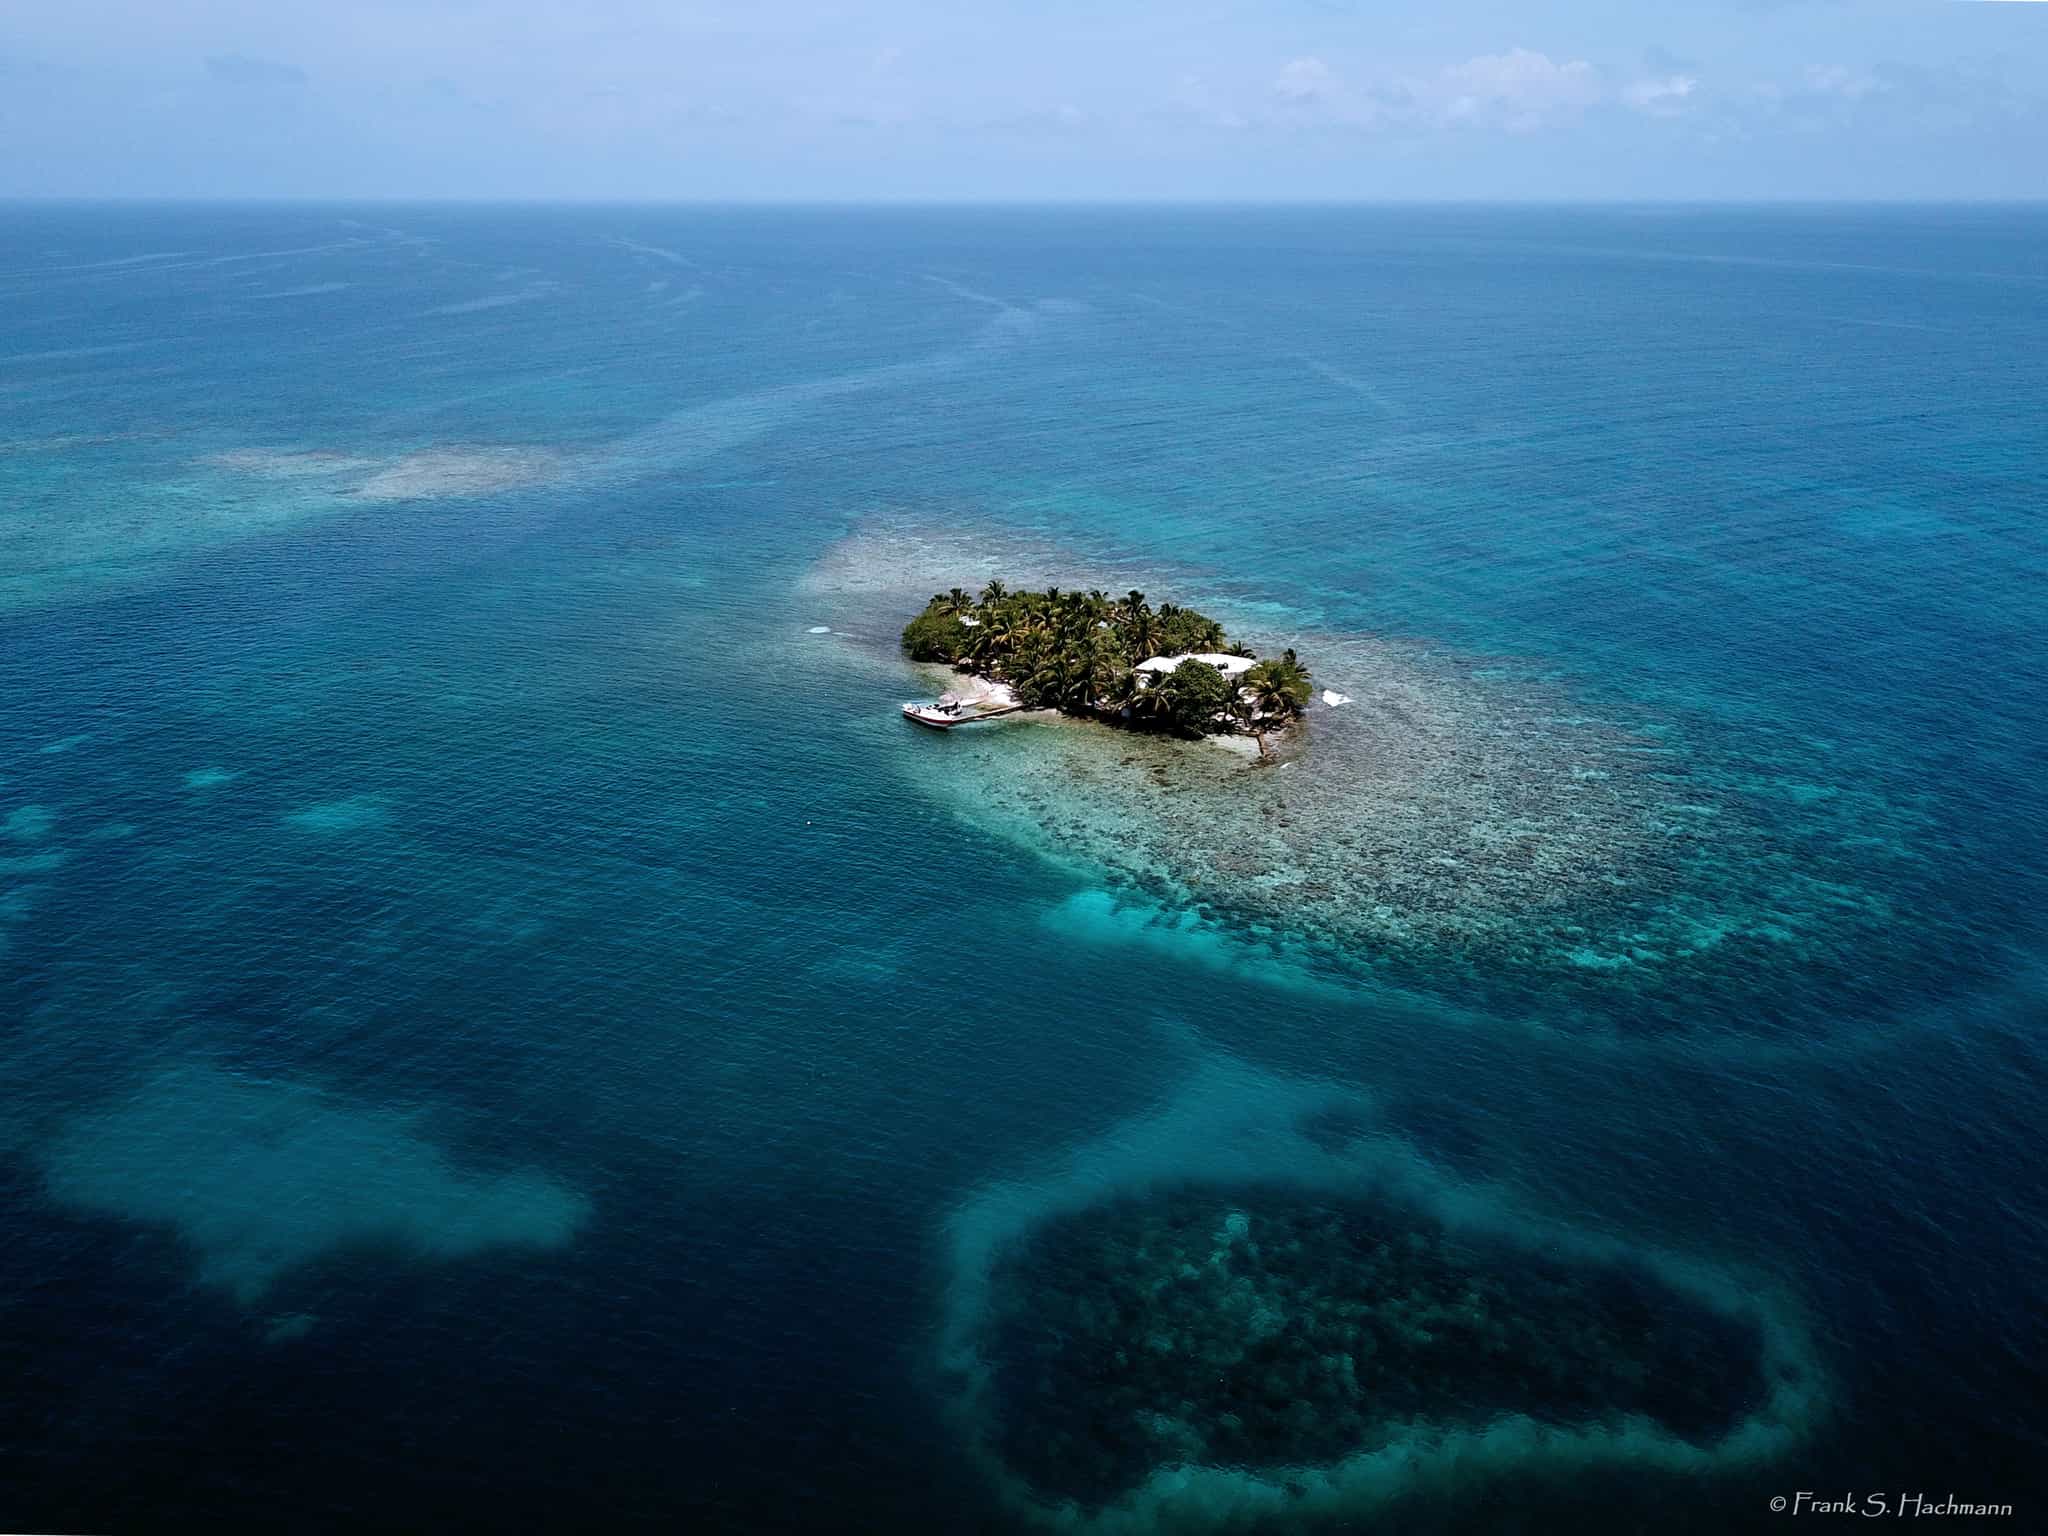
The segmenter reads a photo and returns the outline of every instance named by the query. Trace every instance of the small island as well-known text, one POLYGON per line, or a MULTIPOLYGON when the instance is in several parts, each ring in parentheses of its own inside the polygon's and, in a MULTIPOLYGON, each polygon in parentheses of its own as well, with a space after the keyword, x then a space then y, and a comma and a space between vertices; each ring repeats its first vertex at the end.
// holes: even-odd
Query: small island
POLYGON ((1118 600, 1103 592, 1013 591, 992 580, 977 597, 957 587, 936 596, 903 630, 902 644, 913 661, 947 663, 974 678, 974 685, 928 704, 906 704, 903 713, 920 723, 942 728, 1024 709, 1049 709, 1135 728, 1164 730, 1188 737, 1244 733, 1255 738, 1261 758, 1269 755, 1267 735, 1298 718, 1310 698, 1310 674, 1292 650, 1263 661, 1228 638, 1221 624, 1193 609, 1162 602, 1156 609, 1135 589, 1118 600))

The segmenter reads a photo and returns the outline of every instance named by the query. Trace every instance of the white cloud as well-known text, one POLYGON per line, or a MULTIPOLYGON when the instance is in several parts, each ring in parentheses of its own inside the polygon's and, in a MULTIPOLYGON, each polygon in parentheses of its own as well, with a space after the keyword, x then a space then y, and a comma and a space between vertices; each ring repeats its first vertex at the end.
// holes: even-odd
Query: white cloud
POLYGON ((1334 80, 1330 70, 1322 60, 1312 55, 1291 59, 1281 67, 1273 83, 1274 92, 1289 103, 1308 104, 1328 99, 1332 91, 1334 80))
POLYGON ((1254 121, 1262 120, 1293 128, 1308 126, 1354 130, 1377 130, 1400 118, 1402 104, 1382 86, 1354 87, 1337 76, 1321 58, 1301 55, 1284 63, 1271 81, 1270 93, 1280 103, 1276 111, 1255 114, 1254 121))
POLYGON ((1856 100, 1865 96, 1883 92, 1889 88, 1885 82, 1866 72, 1839 65, 1815 65, 1806 70, 1806 89, 1815 94, 1856 100))
POLYGON ((1684 104, 1695 94, 1698 84, 1696 77, 1683 74, 1639 79, 1624 87, 1621 93, 1622 101, 1636 110, 1655 116, 1674 116, 1684 110, 1684 104))
POLYGON ((1249 126, 1249 120, 1240 112, 1220 98, 1207 79, 1192 73, 1181 76, 1170 97, 1169 114, 1177 118, 1193 120, 1205 126, 1235 131, 1241 130, 1249 126))
POLYGON ((1598 73, 1585 59, 1556 62, 1544 53, 1517 47, 1503 53, 1477 56, 1443 71, 1444 113, 1453 120, 1501 119, 1514 132, 1532 131, 1550 114, 1591 105, 1602 94, 1598 73))

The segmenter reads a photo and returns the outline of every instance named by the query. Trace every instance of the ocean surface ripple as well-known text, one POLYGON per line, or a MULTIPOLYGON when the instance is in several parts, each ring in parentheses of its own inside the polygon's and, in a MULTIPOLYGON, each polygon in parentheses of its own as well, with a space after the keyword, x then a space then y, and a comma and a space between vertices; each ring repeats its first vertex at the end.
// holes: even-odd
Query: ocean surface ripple
POLYGON ((1766 1530, 1780 1492, 1871 1488, 2015 1505, 2017 1530, 2048 1520, 2038 1382, 2048 1250, 2038 1131, 2048 1107, 2048 523, 2048 215, 2037 209, 734 210, 43 206, 0 218, 0 1259, 0 1527, 87 1530, 575 1529, 782 1531, 1766 1530), (894 641, 929 592, 995 576, 1196 603, 1263 648, 1295 644, 1328 690, 1280 763, 1044 720, 920 733, 895 708, 932 684, 894 641))

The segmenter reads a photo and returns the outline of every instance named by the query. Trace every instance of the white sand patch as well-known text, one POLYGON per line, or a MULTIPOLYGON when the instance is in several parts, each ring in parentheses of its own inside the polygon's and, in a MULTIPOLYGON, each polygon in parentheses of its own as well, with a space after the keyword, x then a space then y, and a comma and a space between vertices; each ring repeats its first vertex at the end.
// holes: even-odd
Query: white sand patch
POLYGON ((1101 568, 1086 567, 1050 547, 1035 550, 1007 531, 999 547, 969 530, 934 526, 914 527, 899 523, 866 527, 834 543, 804 575, 799 588, 809 594, 918 595, 919 603, 937 589, 953 585, 976 589, 993 576, 1017 586, 1055 585, 1066 589, 1115 588, 1115 576, 1101 568))
POLYGON ((241 776, 239 772, 215 767, 208 767, 190 771, 184 775, 182 781, 187 789, 202 790, 225 784, 241 776))
POLYGON ((933 669, 941 680, 940 698, 988 710, 1014 708, 1018 702, 1017 694, 1006 684, 978 674, 965 673, 942 667, 933 669))
POLYGON ((481 495, 551 480, 561 473, 561 456, 547 450, 525 447, 451 445, 419 450, 390 460, 314 450, 242 449, 211 455, 202 462, 213 468, 260 479, 282 482, 333 482, 331 489, 362 500, 388 501, 481 495))
POLYGON ((356 487, 352 494, 358 499, 376 502, 485 495, 533 485, 555 478, 561 471, 560 457, 543 449, 497 447, 451 447, 411 453, 373 474, 356 487))
POLYGON ((1253 737, 1241 735, 1219 735, 1201 737, 1201 744, 1211 749, 1223 752, 1235 757, 1247 759, 1258 759, 1261 755, 1257 742, 1253 737))
POLYGON ((557 1249, 569 1242, 590 1214, 585 1198, 548 1177, 532 1172, 488 1173, 458 1167, 422 1131, 420 1114, 351 1104, 302 1084, 242 1080, 209 1067, 188 1065, 159 1073, 123 1102, 73 1117, 39 1152, 49 1195, 62 1204, 118 1219, 173 1228, 193 1252, 199 1279, 252 1305, 287 1271, 350 1244, 389 1243, 423 1259, 455 1260, 501 1246, 557 1249))

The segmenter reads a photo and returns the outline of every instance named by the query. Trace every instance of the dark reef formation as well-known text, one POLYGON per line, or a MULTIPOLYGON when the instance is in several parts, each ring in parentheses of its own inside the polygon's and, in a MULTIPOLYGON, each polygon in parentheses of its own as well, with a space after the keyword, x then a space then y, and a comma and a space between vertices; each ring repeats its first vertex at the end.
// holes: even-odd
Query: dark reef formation
POLYGON ((1556 1426, 1612 1426, 1645 1417, 1676 1438, 1703 1447, 1732 1430, 1767 1397, 1760 1329, 1681 1293, 1637 1263, 1550 1252, 1447 1228, 1421 1211, 1379 1195, 1327 1195, 1295 1187, 1195 1184, 1107 1201, 1050 1218, 1001 1253, 992 1272, 982 1350, 992 1378, 993 1450, 1042 1497, 1096 1508, 1130 1491, 1159 1466, 1196 1463, 1261 1471, 1328 1464, 1405 1439, 1419 1426, 1478 1429, 1509 1414, 1556 1426))

